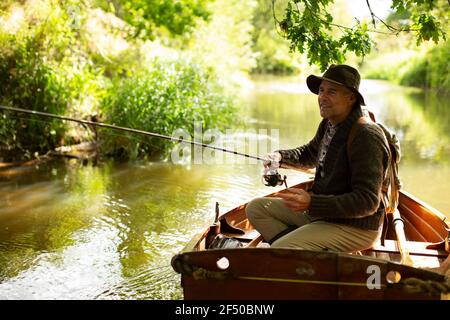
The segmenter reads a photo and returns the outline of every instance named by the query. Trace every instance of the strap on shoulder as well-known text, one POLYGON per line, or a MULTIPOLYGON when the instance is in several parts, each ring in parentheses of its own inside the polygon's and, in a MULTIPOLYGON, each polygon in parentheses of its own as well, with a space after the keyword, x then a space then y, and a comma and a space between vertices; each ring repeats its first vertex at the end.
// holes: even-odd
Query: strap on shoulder
POLYGON ((368 123, 372 123, 374 122, 372 119, 365 116, 362 116, 356 120, 352 126, 352 127, 348 136, 347 143, 347 152, 348 154, 350 150, 350 146, 354 139, 356 135, 357 129, 360 126, 368 123))

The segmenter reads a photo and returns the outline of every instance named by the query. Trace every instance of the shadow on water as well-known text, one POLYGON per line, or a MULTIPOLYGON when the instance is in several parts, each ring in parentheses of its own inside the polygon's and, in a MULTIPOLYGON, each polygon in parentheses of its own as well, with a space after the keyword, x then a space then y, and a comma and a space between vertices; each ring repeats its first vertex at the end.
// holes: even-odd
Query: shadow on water
MULTIPOLYGON (((120 164, 107 162, 95 167, 91 165, 84 166, 75 161, 49 161, 32 167, 0 169, 0 299, 181 299, 182 295, 178 276, 170 267, 170 258, 185 246, 194 234, 213 220, 215 203, 219 201, 222 213, 255 197, 277 190, 264 187, 260 180, 261 169, 259 162, 251 163, 230 155, 223 163, 176 165, 170 162, 120 164)), ((450 210, 448 181, 450 177, 449 150, 449 101, 435 96, 428 96, 419 91, 376 81, 362 82, 366 100, 378 119, 394 130, 401 139, 404 157, 399 171, 405 188, 449 216, 450 210)), ((320 120, 316 99, 298 79, 274 79, 269 81, 256 81, 253 90, 243 97, 244 111, 248 118, 246 125, 229 136, 228 140, 263 141, 256 149, 238 150, 254 154, 263 154, 276 148, 293 148, 310 140, 314 134, 320 120), (279 130, 279 136, 270 140, 270 130, 279 130), (274 144, 267 146, 269 140, 274 144)), ((289 186, 299 181, 303 175, 286 170, 289 186)))

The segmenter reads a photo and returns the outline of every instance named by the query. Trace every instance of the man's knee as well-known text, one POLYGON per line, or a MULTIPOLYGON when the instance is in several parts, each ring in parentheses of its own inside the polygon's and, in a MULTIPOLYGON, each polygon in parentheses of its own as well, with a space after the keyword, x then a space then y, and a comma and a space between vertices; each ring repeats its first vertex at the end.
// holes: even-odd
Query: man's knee
POLYGON ((313 243, 309 241, 305 240, 293 240, 288 238, 290 237, 282 237, 271 244, 271 247, 276 248, 288 248, 292 249, 311 250, 323 250, 324 248, 317 243, 313 243))
POLYGON ((263 213, 263 203, 265 198, 256 198, 252 200, 246 205, 245 211, 247 216, 251 223, 255 218, 258 219, 263 213))

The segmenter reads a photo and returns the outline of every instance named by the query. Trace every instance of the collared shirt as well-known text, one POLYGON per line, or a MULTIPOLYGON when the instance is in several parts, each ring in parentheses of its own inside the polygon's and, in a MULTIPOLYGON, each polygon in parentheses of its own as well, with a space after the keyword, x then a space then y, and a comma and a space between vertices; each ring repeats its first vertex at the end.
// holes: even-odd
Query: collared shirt
POLYGON ((321 179, 322 177, 323 179, 324 173, 323 167, 327 151, 333 137, 337 130, 339 126, 339 124, 333 125, 329 121, 325 133, 321 141, 319 149, 318 158, 318 168, 320 175, 321 179))

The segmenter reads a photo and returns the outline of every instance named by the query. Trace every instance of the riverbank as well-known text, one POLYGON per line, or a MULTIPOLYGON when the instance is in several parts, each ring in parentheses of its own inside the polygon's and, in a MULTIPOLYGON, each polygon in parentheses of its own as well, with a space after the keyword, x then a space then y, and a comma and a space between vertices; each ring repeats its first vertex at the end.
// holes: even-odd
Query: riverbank
MULTIPOLYGON (((112 4, 104 6, 99 2, 74 0, 69 4, 50 0, 28 1, 8 1, 0 5, 0 105, 27 109, 88 120, 95 118, 99 121, 169 135, 176 129, 183 128, 192 134, 193 121, 202 121, 205 129, 235 124, 234 90, 237 85, 236 79, 247 73, 254 61, 249 44, 252 9, 246 2, 219 1, 195 3, 191 6, 176 8, 162 4, 143 5, 139 10, 163 10, 167 16, 147 31, 146 36, 138 37, 136 33, 141 25, 132 18, 137 12, 128 7, 118 16, 112 4), (184 20, 171 21, 177 14, 185 15, 184 20), (216 37, 220 30, 221 37, 216 37)), ((92 131, 57 120, 49 120, 8 112, 0 112, 0 161, 31 160, 36 153, 42 154, 59 147, 92 140, 92 131)), ((116 136, 103 132, 102 152, 112 157, 130 159, 151 157, 158 153, 164 154, 171 145, 157 140, 140 141, 126 135, 116 136)), ((151 26, 156 17, 149 13, 148 22, 151 26)))
POLYGON ((448 41, 434 47, 423 50, 417 49, 379 53, 375 56, 369 57, 367 62, 363 64, 362 71, 363 76, 368 79, 375 79, 388 80, 403 86, 412 86, 421 88, 439 94, 444 94, 450 97, 450 70, 448 67, 449 61, 450 43, 448 41))

